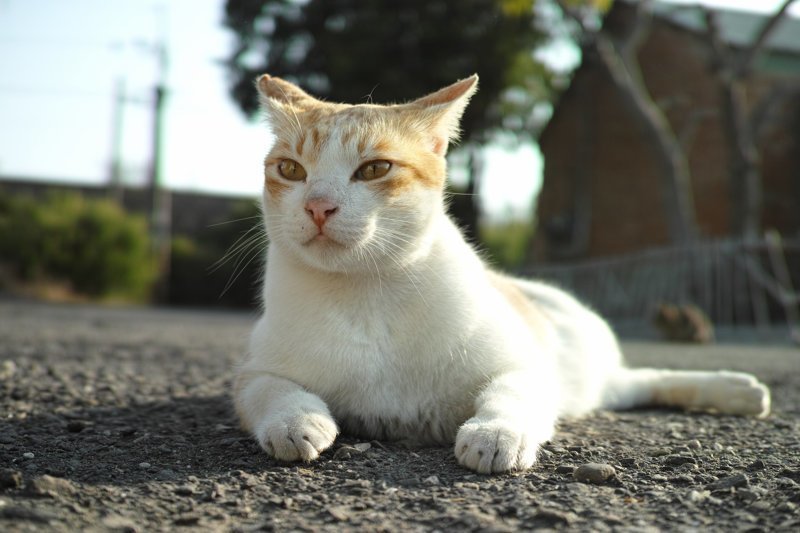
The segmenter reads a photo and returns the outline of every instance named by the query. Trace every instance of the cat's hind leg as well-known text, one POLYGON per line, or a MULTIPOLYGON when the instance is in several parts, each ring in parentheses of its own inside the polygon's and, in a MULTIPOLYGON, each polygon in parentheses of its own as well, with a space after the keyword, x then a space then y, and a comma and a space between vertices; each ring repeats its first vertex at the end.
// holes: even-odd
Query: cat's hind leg
POLYGON ((770 390, 751 374, 727 371, 685 371, 643 368, 621 368, 609 378, 603 396, 601 407, 620 410, 646 406, 675 408, 706 411, 732 415, 766 417, 770 411, 770 390))

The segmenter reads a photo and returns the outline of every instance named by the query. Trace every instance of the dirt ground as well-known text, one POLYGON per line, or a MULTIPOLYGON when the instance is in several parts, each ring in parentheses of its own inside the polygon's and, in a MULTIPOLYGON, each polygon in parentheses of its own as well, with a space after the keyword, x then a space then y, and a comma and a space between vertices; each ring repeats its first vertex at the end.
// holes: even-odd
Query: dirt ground
POLYGON ((287 465, 269 459, 247 435, 238 430, 227 395, 232 365, 243 351, 253 314, 49 305, 17 301, 0 302, 0 531, 149 531, 357 530, 376 531, 521 530, 640 531, 677 530, 740 531, 800 531, 800 350, 788 346, 724 345, 701 347, 626 342, 625 351, 632 364, 678 368, 727 368, 754 372, 773 389, 774 414, 765 420, 646 410, 621 413, 602 412, 585 419, 561 424, 557 436, 543 448, 539 462, 528 472, 495 476, 479 476, 458 466, 449 448, 408 450, 394 444, 342 438, 314 464, 287 465), (576 480, 576 468, 591 462, 606 465, 595 469, 608 478, 593 484, 576 480))

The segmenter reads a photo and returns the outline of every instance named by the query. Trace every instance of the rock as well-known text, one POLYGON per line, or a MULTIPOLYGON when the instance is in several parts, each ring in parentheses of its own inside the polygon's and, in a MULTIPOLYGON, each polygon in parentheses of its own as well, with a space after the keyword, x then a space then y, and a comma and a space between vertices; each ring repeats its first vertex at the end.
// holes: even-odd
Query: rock
POLYGON ((704 501, 710 497, 711 493, 707 490, 700 491, 692 490, 688 496, 689 501, 694 503, 698 503, 704 501))
MULTIPOLYGON (((333 456, 334 460, 348 459, 353 456, 362 454, 365 451, 355 446, 344 445, 337 449, 333 456)), ((369 443, 365 444, 369 447, 369 443)))
POLYGON ((744 487, 749 485, 749 478, 744 474, 737 474, 735 475, 722 478, 708 485, 707 488, 712 491, 724 490, 736 487, 744 487))
POLYGON ((21 472, 15 470, 9 469, 0 470, 0 489, 16 489, 21 487, 23 482, 23 478, 21 472))
POLYGON ((108 531, 116 532, 135 533, 141 530, 134 524, 136 523, 129 518, 118 515, 110 515, 102 518, 102 523, 108 531))
POLYGON ((763 470, 767 467, 766 466, 763 460, 759 459, 758 459, 748 465, 747 468, 748 471, 758 471, 763 470))
POLYGON ((669 455, 664 460, 664 464, 672 466, 678 466, 689 463, 692 464, 696 464, 697 460, 690 456, 674 455, 669 455))
POLYGON ((182 496, 190 496, 195 494, 195 489, 192 485, 184 484, 186 485, 181 485, 175 488, 173 492, 174 494, 182 496))
POLYGON ((615 476, 616 472, 612 465, 601 463, 587 463, 576 468, 573 474, 574 479, 579 482, 600 484, 615 476))
POLYGON ((67 431, 74 433, 78 433, 84 430, 88 425, 85 421, 79 420, 72 420, 68 422, 66 427, 67 431))
POLYGON ((23 458, 28 459, 33 459, 35 458, 35 454, 31 452, 27 452, 23 453, 23 458))
POLYGON ((350 516, 347 508, 343 506, 328 506, 326 509, 329 514, 338 521, 345 521, 349 520, 350 516))
POLYGON ((558 465, 555 470, 556 473, 563 474, 573 474, 575 470, 575 467, 570 465, 558 465))
POLYGON ((574 521, 576 516, 571 513, 552 509, 541 509, 534 515, 534 520, 544 522, 550 525, 568 525, 574 521))
POLYGON ((14 376, 16 372, 17 367, 14 361, 10 360, 4 360, 0 366, 0 380, 7 380, 14 376))
POLYGON ((440 481, 438 477, 439 476, 433 475, 432 475, 424 479, 423 480, 423 484, 430 486, 435 486, 440 484, 440 481))
POLYGON ((688 442, 687 445, 688 448, 696 451, 702 449, 702 445, 700 441, 696 439, 695 439, 688 442))
POLYGON ((39 496, 47 496, 51 497, 64 496, 69 496, 75 492, 75 486, 69 480, 46 475, 42 475, 33 479, 29 485, 29 489, 32 494, 39 496))
POLYGON ((140 462, 138 465, 139 468, 143 469, 147 469, 151 467, 151 464, 148 462, 140 462))

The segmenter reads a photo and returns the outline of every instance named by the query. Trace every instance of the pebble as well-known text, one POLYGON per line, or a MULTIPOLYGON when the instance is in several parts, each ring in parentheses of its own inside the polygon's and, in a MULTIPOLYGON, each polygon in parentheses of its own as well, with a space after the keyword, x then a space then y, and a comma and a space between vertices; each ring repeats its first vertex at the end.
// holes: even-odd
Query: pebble
POLYGON ((21 472, 15 470, 9 469, 0 470, 0 489, 10 488, 13 489, 19 488, 22 486, 23 478, 21 472))
POLYGON ((581 482, 595 483, 597 484, 602 483, 616 475, 615 469, 611 465, 602 463, 586 463, 576 468, 573 474, 574 480, 581 482))
POLYGON ((434 486, 439 485, 440 483, 438 476, 434 475, 432 475, 422 480, 425 485, 434 486))
POLYGON ((147 469, 151 467, 151 464, 148 462, 142 462, 138 464, 138 467, 142 469, 147 469))
POLYGON ((702 449, 702 445, 700 441, 696 439, 692 440, 687 443, 687 447, 692 450, 698 450, 702 449))
POLYGON ((343 506, 330 506, 326 508, 326 509, 330 515, 334 518, 339 521, 346 521, 350 519, 350 515, 347 509, 343 506))
POLYGON ((664 461, 665 465, 678 466, 688 463, 695 464, 697 461, 691 456, 673 455, 666 457, 664 461))
POLYGON ((22 454, 25 459, 33 459, 35 458, 35 454, 31 452, 26 452, 22 454))
POLYGON ((0 380, 6 380, 12 377, 16 373, 17 367, 14 361, 10 360, 5 360, 0 366, 0 380))
POLYGON ((46 475, 35 477, 30 483, 29 488, 33 494, 53 497, 58 496, 66 496, 75 492, 75 486, 69 480, 46 475))
POLYGON ((694 503, 698 503, 703 501, 709 498, 711 494, 711 492, 707 490, 698 491, 696 490, 691 490, 688 497, 690 501, 694 503))
POLYGON ((708 485, 707 488, 712 491, 729 489, 735 487, 744 487, 749 485, 749 478, 744 474, 737 474, 735 475, 722 478, 708 485))

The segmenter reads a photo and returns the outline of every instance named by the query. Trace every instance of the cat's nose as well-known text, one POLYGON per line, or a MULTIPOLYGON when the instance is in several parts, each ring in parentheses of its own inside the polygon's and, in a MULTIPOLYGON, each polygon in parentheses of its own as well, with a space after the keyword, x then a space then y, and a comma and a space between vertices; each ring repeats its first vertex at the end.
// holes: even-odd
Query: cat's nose
POLYGON ((305 210, 311 217, 318 228, 322 229, 328 218, 338 210, 338 206, 334 205, 331 201, 324 199, 311 199, 306 202, 305 206, 305 210))

